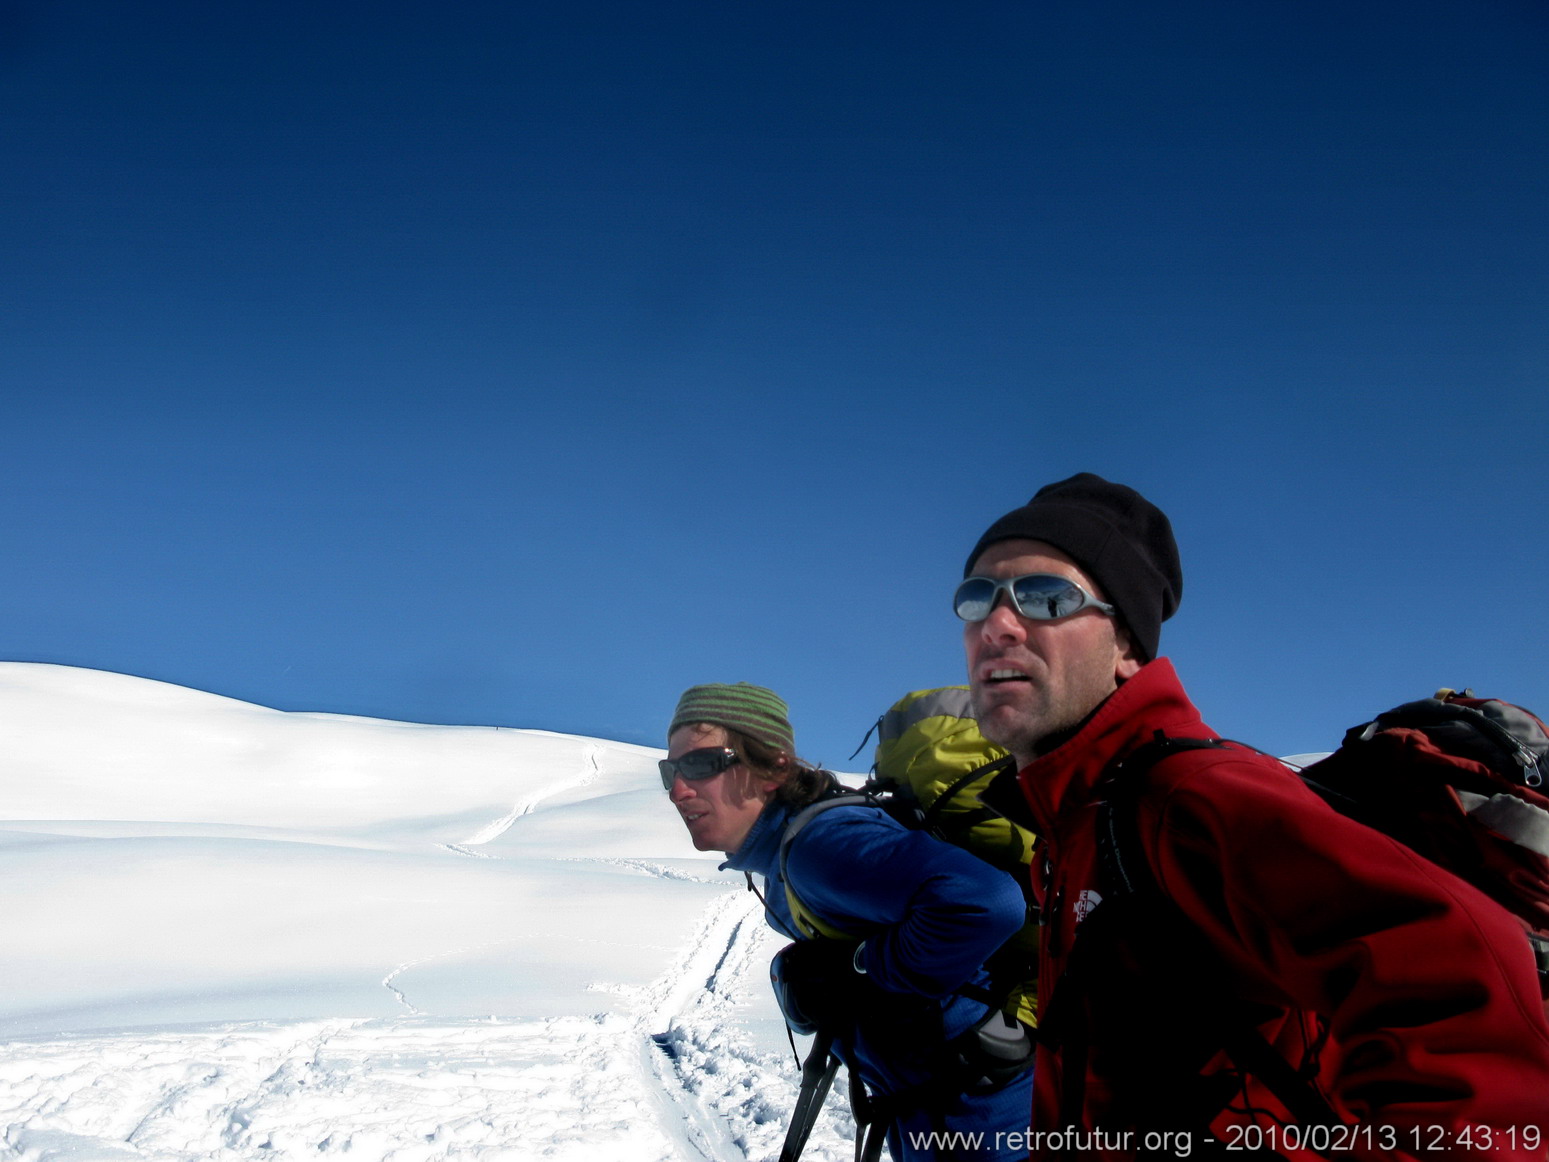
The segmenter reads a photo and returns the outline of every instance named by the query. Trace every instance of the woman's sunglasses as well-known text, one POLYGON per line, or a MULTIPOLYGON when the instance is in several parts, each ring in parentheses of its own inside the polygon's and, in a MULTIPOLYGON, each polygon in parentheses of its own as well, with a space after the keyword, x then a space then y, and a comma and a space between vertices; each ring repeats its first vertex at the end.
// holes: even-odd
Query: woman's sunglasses
POLYGON ((710 747, 692 750, 675 759, 660 759, 658 765, 664 789, 671 790, 675 777, 681 776, 685 781, 692 782, 706 780, 742 762, 736 751, 725 747, 710 747))
POLYGON ((969 622, 983 621, 990 615, 1002 591, 1006 592, 1018 613, 1032 620, 1053 620, 1066 617, 1088 607, 1096 608, 1108 616, 1118 616, 1114 605, 1099 601, 1073 581, 1056 575, 1036 573, 1003 579, 978 576, 966 578, 954 593, 953 606, 958 617, 969 622))

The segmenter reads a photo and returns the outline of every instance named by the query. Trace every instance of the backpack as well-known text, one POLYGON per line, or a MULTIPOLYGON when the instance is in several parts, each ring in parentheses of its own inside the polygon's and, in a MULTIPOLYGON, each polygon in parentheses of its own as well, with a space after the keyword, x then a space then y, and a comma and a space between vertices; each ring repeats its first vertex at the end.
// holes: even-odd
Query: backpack
POLYGON ((1301 770, 1303 781, 1340 812, 1391 836, 1483 892, 1517 919, 1534 950, 1543 995, 1549 999, 1549 785, 1549 729, 1535 714, 1509 703, 1442 688, 1434 697, 1401 705, 1349 730, 1337 751, 1301 770))
MULTIPOLYGON (((1033 1044, 1029 1030, 1036 1026, 1037 919, 1030 900, 1030 868, 1035 836, 980 801, 993 779, 1015 769, 1009 753, 984 739, 973 716, 966 685, 911 692, 893 705, 868 731, 862 749, 875 731, 878 738, 871 778, 859 790, 836 786, 791 817, 781 838, 778 861, 789 909, 801 937, 854 943, 858 939, 809 910, 791 887, 786 871, 789 850, 799 832, 820 813, 840 806, 861 805, 883 808, 895 821, 961 847, 1014 876, 1028 901, 1028 921, 986 964, 992 984, 989 991, 966 987, 962 991, 991 1007, 987 1017, 952 1043, 960 1058, 944 1063, 937 1080, 950 1091, 952 1079, 1006 1080, 1030 1066, 1033 1044)), ((820 1030, 802 1070, 802 1082, 780 1161, 797 1160, 836 1068, 831 1031, 820 1030)), ((921 1093, 879 1101, 866 1093, 852 1073, 850 1099, 857 1126, 857 1158, 869 1162, 879 1159, 886 1133, 903 1099, 923 1100, 921 1093)), ((783 1011, 788 1003, 782 982, 781 952, 771 970, 783 1011)))
MULTIPOLYGON (((981 802, 980 795, 993 779, 1015 767, 1010 754, 982 737, 972 711, 966 685, 911 692, 894 704, 872 727, 878 738, 871 778, 860 790, 840 789, 803 809, 789 822, 781 841, 780 864, 783 879, 788 851, 797 834, 819 813, 841 805, 879 806, 897 821, 963 848, 1013 876, 1027 897, 1030 890, 1029 866, 1036 841, 1032 833, 981 802)), ((1036 967, 1038 934, 1036 914, 1029 903, 1029 920, 986 965, 992 979, 991 1004, 1031 1028, 1036 1027, 1036 967)), ((856 939, 819 917, 803 904, 786 879, 786 900, 802 936, 856 939)))
MULTIPOLYGON (((1513 704, 1443 689, 1431 698, 1401 705, 1347 731, 1338 749, 1297 772, 1305 784, 1338 812, 1380 831, 1483 892, 1517 919, 1536 958, 1541 993, 1549 1014, 1549 794, 1549 730, 1537 716, 1513 704)), ((1125 952, 1132 938, 1160 947, 1171 910, 1143 854, 1134 813, 1146 769, 1177 751, 1242 746, 1228 741, 1159 736, 1123 759, 1109 780, 1096 825, 1103 902, 1082 926, 1066 970, 1065 1001, 1048 1015, 1046 1032, 1077 1047, 1077 1060, 1066 1060, 1065 1087, 1080 1094, 1088 1035, 1080 1030, 1082 999, 1105 972, 1155 968, 1145 957, 1125 952)), ((1240 1071, 1257 1076, 1301 1125, 1338 1125, 1341 1121, 1303 1074, 1273 1051, 1258 1032, 1251 1003, 1231 1001, 1229 981, 1218 989, 1177 984, 1191 1017, 1175 1042, 1194 1041, 1154 1087, 1142 1109, 1151 1115, 1203 1127, 1232 1096, 1201 1089, 1193 1067, 1223 1048, 1240 1071)), ((1191 960, 1191 975, 1210 980, 1210 950, 1200 947, 1191 960)), ((1189 936, 1173 927, 1171 941, 1189 936)))
MULTIPOLYGON (((1347 731, 1337 750, 1297 771, 1302 781, 1334 809, 1394 839, 1483 892, 1515 917, 1533 949, 1543 994, 1549 999, 1549 733, 1543 720, 1519 706, 1444 688, 1431 698, 1405 703, 1347 731)), ((1105 821, 1098 826, 1099 855, 1105 867, 1122 870, 1121 878, 1146 879, 1143 863, 1122 828, 1105 821)), ((1151 765, 1172 750, 1222 744, 1164 736, 1145 745, 1121 764, 1125 772, 1151 765)))

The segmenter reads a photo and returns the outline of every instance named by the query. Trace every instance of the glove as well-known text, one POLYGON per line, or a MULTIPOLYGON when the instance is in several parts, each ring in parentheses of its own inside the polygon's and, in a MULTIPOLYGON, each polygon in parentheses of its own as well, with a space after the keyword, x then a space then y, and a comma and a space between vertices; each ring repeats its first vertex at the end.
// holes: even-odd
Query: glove
POLYGON ((811 1035, 820 1027, 832 1029, 851 1026, 877 992, 857 969, 858 946, 846 941, 821 938, 794 942, 777 953, 771 964, 771 979, 775 994, 788 1025, 796 1034, 811 1035))

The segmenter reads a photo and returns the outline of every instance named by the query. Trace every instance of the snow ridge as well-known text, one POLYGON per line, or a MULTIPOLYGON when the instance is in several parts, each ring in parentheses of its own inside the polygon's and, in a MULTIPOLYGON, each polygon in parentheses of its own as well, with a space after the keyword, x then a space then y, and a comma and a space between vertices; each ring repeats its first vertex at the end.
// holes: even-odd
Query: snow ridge
MULTIPOLYGON (((0 1162, 273 1162, 341 1156, 368 1162, 775 1162, 798 1077, 766 979, 776 943, 752 898, 712 855, 694 851, 660 789, 653 749, 544 732, 441 727, 275 711, 124 676, 0 662, 0 723, 7 733, 7 762, 0 774, 0 908, 12 937, 0 973, 0 1162)), ((827 1111, 808 1145, 807 1162, 841 1162, 851 1154, 845 1115, 827 1111)))

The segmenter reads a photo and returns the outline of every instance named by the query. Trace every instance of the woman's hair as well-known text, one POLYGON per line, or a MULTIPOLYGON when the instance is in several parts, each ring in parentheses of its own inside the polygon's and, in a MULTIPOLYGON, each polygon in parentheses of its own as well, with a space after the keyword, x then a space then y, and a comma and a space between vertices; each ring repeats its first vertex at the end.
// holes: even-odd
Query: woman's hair
POLYGON ((718 726, 726 732, 729 746, 758 778, 778 784, 773 797, 789 807, 800 808, 816 800, 837 783, 836 777, 830 772, 814 767, 793 755, 776 749, 735 729, 711 723, 693 723, 694 727, 705 728, 718 726))

